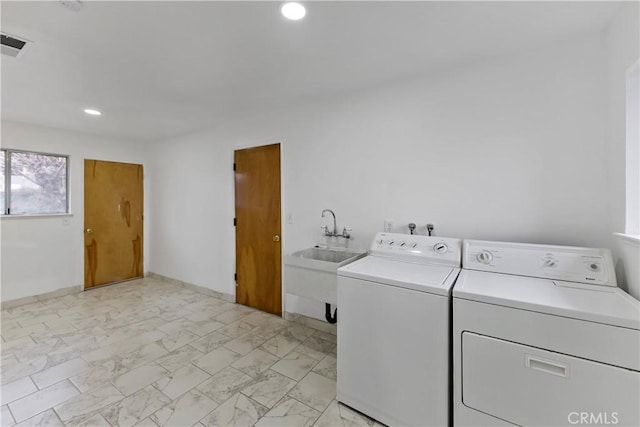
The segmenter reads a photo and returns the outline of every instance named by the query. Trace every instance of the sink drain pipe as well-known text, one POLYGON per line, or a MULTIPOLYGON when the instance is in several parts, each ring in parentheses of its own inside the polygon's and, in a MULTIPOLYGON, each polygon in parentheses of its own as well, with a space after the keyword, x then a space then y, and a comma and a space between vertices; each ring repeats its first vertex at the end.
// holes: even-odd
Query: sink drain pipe
POLYGON ((331 304, 329 303, 325 303, 325 317, 328 323, 333 324, 337 323, 337 306, 332 317, 331 312, 331 304))

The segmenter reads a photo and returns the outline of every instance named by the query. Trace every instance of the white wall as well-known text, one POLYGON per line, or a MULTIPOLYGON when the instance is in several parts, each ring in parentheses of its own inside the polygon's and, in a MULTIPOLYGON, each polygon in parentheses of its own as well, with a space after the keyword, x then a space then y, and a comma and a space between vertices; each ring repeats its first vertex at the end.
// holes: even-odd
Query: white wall
MULTIPOLYGON (((319 218, 322 208, 335 210, 339 227, 353 227, 353 245, 366 247, 375 232, 382 229, 384 218, 395 218, 401 232, 409 221, 417 223, 422 234, 427 221, 435 224, 436 234, 459 237, 588 246, 609 245, 610 213, 606 200, 607 178, 605 45, 602 34, 594 34, 542 49, 432 74, 418 80, 394 84, 309 106, 300 106, 153 145, 150 211, 154 213, 150 270, 227 293, 233 293, 234 250, 232 157, 234 148, 282 141, 284 218, 293 214, 294 223, 283 225, 283 249, 285 253, 316 244, 326 220, 319 218)), ((289 296, 287 309, 323 318, 324 306, 289 296)))
MULTIPOLYGON (((626 71, 640 58, 640 3, 627 1, 612 20, 606 32, 607 62, 607 87, 608 91, 607 116, 607 163, 609 185, 608 190, 610 210, 610 232, 632 232, 625 229, 625 206, 626 192, 625 175, 626 163, 625 159, 626 137, 625 114, 626 104, 626 71)), ((635 265, 623 265, 621 250, 625 245, 619 244, 614 246, 614 255, 616 259, 619 283, 621 287, 628 289, 627 279, 629 269, 635 269, 637 278, 639 266, 637 260, 637 254, 635 265)), ((636 289, 635 294, 640 293, 640 283, 634 283, 636 289)))
POLYGON ((231 223, 234 215, 233 190, 232 152, 221 135, 217 135, 220 140, 216 141, 206 134, 189 136, 155 144, 151 151, 150 209, 153 215, 149 236, 150 260, 149 271, 229 294, 236 294, 233 284, 234 260, 234 230, 231 223))
MULTIPOLYGON (((84 283, 84 200, 84 158, 145 164, 145 151, 141 144, 102 138, 90 135, 20 123, 2 121, 2 148, 28 150, 70 155, 70 206, 72 217, 2 217, 1 222, 1 301, 7 301, 48 292, 84 283), (69 224, 64 226, 63 219, 69 219, 69 224)), ((148 209, 145 213, 145 234, 147 234, 149 218, 148 209)), ((145 169, 145 194, 149 193, 147 179, 149 173, 145 169)), ((148 251, 145 247, 145 266, 148 251)))

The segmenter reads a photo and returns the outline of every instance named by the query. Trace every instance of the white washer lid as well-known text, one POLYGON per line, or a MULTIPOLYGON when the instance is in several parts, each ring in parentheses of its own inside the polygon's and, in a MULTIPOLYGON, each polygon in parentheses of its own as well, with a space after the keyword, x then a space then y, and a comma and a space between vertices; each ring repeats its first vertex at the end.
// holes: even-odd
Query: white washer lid
POLYGON ((452 293, 454 298, 458 298, 555 315, 610 325, 640 330, 640 302, 616 287, 600 286, 553 280, 470 270, 465 269, 460 274, 452 293))
POLYGON ((460 269, 439 265, 420 263, 415 263, 384 257, 370 255, 338 269, 338 276, 355 278, 429 293, 448 296, 460 269))

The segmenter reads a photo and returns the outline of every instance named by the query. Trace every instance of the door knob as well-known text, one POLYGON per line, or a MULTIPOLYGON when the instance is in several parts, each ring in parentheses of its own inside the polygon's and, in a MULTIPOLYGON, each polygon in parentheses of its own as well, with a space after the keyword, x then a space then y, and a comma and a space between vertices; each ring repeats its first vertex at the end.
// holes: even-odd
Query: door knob
POLYGON ((280 240, 280 236, 276 234, 276 235, 273 236, 273 241, 275 242, 279 242, 280 240))
POLYGON ((92 234, 93 232, 94 231, 90 228, 89 228, 84 231, 88 234, 92 234))

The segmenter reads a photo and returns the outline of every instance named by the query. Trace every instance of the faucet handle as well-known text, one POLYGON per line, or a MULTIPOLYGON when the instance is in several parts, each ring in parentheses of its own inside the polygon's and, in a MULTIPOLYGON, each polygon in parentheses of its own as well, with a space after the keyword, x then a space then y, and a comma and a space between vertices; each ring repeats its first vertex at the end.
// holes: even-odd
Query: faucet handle
POLYGON ((352 230, 352 228, 350 228, 344 227, 342 232, 342 236, 345 238, 350 238, 350 233, 352 230))
POLYGON ((324 231, 324 235, 327 236, 329 235, 329 231, 328 226, 321 226, 320 228, 324 231))

